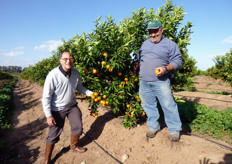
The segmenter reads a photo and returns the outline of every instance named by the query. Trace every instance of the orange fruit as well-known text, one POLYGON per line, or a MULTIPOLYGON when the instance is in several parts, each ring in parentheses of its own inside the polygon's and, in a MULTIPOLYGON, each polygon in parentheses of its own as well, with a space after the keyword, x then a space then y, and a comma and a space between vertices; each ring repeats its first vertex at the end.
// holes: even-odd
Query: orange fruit
POLYGON ((94 74, 98 73, 97 72, 97 69, 93 69, 92 72, 94 74))
POLYGON ((100 104, 103 104, 104 101, 102 100, 101 99, 100 104))
POLYGON ((101 63, 102 66, 106 64, 105 63, 107 62, 103 61, 101 63))
POLYGON ((97 102, 99 101, 98 98, 95 98, 94 101, 97 102))
POLYGON ((100 95, 98 98, 99 102, 101 99, 100 95))
POLYGON ((106 99, 107 97, 107 95, 103 95, 103 99, 106 99))
POLYGON ((118 72, 118 76, 122 76, 122 73, 120 72, 118 72))
POLYGON ((94 96, 98 96, 98 92, 94 92, 94 96))
POLYGON ((130 104, 125 105, 128 107, 126 108, 130 108, 130 104))
POLYGON ((106 105, 106 101, 103 101, 103 105, 106 105))
POLYGON ((89 70, 85 68, 84 67, 84 72, 87 72, 89 70))
POLYGON ((91 99, 95 100, 94 99, 96 98, 94 94, 91 94, 91 99))
POLYGON ((147 114, 144 112, 143 111, 142 116, 145 116, 147 114))
POLYGON ((108 54, 107 52, 103 52, 105 53, 102 55, 106 57, 108 54))
POLYGON ((96 75, 99 77, 102 75, 98 74, 96 75))
POLYGON ((122 88, 122 85, 119 85, 119 88, 122 88))
POLYGON ((110 65, 106 65, 106 68, 109 69, 110 67, 110 65))
POLYGON ((123 79, 126 81, 128 81, 128 78, 123 79))
POLYGON ((155 72, 156 76, 160 71, 159 69, 156 69, 155 72))
POLYGON ((109 72, 113 72, 113 69, 109 69, 109 72))

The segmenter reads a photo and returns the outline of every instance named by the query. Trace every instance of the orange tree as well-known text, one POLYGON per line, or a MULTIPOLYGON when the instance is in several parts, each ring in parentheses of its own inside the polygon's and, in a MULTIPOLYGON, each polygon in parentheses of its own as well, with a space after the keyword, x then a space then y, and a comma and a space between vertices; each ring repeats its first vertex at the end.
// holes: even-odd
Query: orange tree
POLYGON ((216 79, 220 79, 228 83, 232 86, 232 55, 232 49, 229 50, 231 51, 227 53, 223 56, 216 56, 214 60, 215 64, 216 65, 212 67, 207 70, 207 75, 211 76, 211 77, 216 79))
MULTIPOLYGON (((131 127, 135 125, 138 118, 145 115, 141 105, 140 99, 138 95, 138 89, 139 83, 138 74, 131 74, 134 54, 138 54, 139 49, 144 40, 149 39, 146 30, 147 22, 151 20, 158 19, 162 22, 165 36, 175 41, 178 45, 182 53, 183 65, 181 69, 175 72, 174 88, 180 88, 186 86, 190 86, 191 82, 191 76, 193 76, 195 68, 195 60, 191 58, 187 55, 187 45, 189 44, 192 24, 187 21, 187 25, 182 26, 181 22, 185 14, 182 6, 176 7, 171 1, 167 0, 165 4, 159 8, 155 14, 153 9, 148 10, 141 8, 137 11, 132 11, 132 16, 121 21, 117 25, 110 15, 105 21, 100 22, 101 17, 98 18, 95 23, 95 28, 92 33, 86 34, 78 35, 64 42, 62 46, 58 47, 56 54, 59 54, 62 50, 67 49, 71 51, 77 61, 74 66, 81 74, 83 85, 95 92, 88 100, 91 116, 98 117, 98 106, 108 107, 111 110, 116 114, 124 115, 125 119, 121 122, 126 127, 131 127)), ((54 55, 50 64, 53 68, 56 66, 57 55, 54 55)), ((40 80, 44 80, 44 73, 40 73, 43 75, 40 80)))

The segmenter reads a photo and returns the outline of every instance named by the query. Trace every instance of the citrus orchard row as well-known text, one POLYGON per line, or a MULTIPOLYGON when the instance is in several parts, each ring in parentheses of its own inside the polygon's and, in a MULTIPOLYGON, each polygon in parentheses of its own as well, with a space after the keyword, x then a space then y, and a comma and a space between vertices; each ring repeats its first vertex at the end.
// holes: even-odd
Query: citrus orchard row
POLYGON ((220 79, 228 83, 232 86, 232 55, 232 49, 229 50, 231 51, 227 53, 223 56, 218 56, 214 59, 215 65, 207 70, 207 75, 210 76, 215 79, 220 79))

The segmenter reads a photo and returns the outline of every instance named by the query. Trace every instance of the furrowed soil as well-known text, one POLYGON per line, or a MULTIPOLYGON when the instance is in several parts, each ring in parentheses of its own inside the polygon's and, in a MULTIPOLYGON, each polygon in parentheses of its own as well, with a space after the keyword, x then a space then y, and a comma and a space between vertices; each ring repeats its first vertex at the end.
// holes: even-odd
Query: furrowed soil
MULTIPOLYGON (((169 134, 166 126, 152 139, 147 140, 146 135, 148 128, 145 122, 132 129, 126 129, 120 124, 124 117, 116 117, 109 111, 105 108, 99 108, 99 116, 97 119, 89 115, 88 102, 77 99, 79 108, 82 110, 83 118, 84 133, 81 137, 79 145, 87 147, 88 151, 84 153, 76 153, 69 150, 70 136, 70 127, 67 119, 59 142, 55 146, 52 156, 52 163, 59 164, 116 164, 121 162, 127 164, 217 164, 232 163, 232 145, 225 142, 207 137, 214 142, 209 141, 203 138, 193 135, 182 134, 180 141, 176 143, 169 140, 169 134)), ((14 99, 15 111, 13 119, 13 130, 5 132, 5 137, 7 148, 0 156, 1 163, 19 164, 29 164, 34 163, 39 164, 43 163, 44 158, 45 142, 48 132, 48 128, 42 108, 41 100, 43 87, 36 83, 31 84, 25 80, 19 80, 14 91, 14 99)), ((174 96, 182 97, 184 99, 194 101, 214 109, 225 110, 232 106, 232 99, 231 95, 221 95, 198 92, 175 92, 174 96)), ((204 76, 197 76, 194 80, 196 83, 195 90, 208 91, 224 91, 232 93, 232 88, 221 81, 212 79, 204 76)))

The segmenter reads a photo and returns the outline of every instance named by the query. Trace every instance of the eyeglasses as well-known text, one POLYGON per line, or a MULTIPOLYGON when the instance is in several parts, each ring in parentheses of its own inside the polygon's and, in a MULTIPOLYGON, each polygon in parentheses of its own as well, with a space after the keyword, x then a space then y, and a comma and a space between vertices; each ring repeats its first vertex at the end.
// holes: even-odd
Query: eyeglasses
POLYGON ((66 63, 69 59, 70 62, 74 62, 75 59, 73 58, 65 58, 61 59, 64 60, 66 63))

